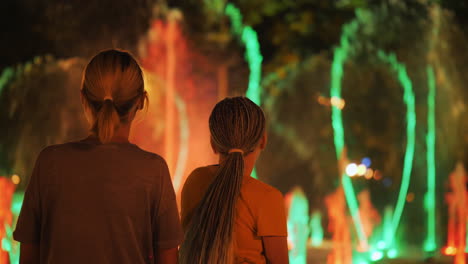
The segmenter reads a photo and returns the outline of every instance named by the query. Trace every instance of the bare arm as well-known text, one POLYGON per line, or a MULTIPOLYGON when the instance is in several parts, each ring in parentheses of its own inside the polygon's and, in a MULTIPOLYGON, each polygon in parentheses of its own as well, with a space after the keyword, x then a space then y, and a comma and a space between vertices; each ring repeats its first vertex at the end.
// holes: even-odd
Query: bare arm
POLYGON ((39 257, 40 256, 39 251, 39 244, 35 244, 21 243, 20 248, 20 264, 37 264, 40 262, 39 257))
POLYGON ((178 262, 178 248, 170 248, 168 249, 160 248, 156 250, 155 263, 158 264, 177 264, 178 262))
POLYGON ((285 236, 263 236, 262 239, 263 245, 265 252, 266 259, 268 264, 288 264, 289 262, 288 254, 287 239, 285 236))

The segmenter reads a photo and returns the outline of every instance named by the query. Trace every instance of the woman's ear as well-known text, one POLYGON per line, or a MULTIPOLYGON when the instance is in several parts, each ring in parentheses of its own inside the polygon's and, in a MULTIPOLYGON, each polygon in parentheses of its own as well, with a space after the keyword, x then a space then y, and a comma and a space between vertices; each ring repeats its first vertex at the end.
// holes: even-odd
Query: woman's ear
POLYGON ((214 143, 212 137, 210 137, 210 144, 212 149, 214 153, 214 154, 218 154, 218 153, 215 148, 214 145, 214 143))
POLYGON ((139 100, 137 108, 137 110, 142 110, 144 107, 144 99, 140 99, 142 100, 139 100))
POLYGON ((259 146, 261 150, 264 150, 266 147, 268 139, 267 133, 265 131, 264 133, 261 139, 260 138, 260 142, 259 146))
POLYGON ((83 90, 80 90, 80 98, 82 105, 85 105, 85 99, 83 94, 83 90))
POLYGON ((89 124, 91 125, 94 123, 94 119, 91 111, 92 111, 89 106, 88 102, 83 93, 83 90, 81 90, 80 94, 80 98, 84 112, 85 117, 89 124))
POLYGON ((138 110, 142 110, 144 108, 145 100, 147 97, 147 93, 148 92, 144 91, 143 95, 140 100, 139 103, 137 110, 138 108, 138 110))

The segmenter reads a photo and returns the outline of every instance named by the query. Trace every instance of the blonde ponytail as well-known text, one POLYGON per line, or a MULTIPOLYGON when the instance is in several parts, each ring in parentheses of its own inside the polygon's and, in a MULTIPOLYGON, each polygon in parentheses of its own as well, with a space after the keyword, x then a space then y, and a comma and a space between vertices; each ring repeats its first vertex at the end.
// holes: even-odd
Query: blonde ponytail
POLYGON ((112 100, 107 99, 103 103, 101 108, 97 114, 96 126, 95 131, 101 143, 108 143, 112 139, 115 130, 118 126, 120 122, 119 116, 113 104, 112 100))

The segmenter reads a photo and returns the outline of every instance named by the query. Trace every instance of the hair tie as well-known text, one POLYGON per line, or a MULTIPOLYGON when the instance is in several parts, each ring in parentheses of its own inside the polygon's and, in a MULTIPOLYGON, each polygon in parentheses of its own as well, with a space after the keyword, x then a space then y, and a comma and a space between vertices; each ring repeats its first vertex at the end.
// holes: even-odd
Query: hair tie
POLYGON ((113 100, 112 96, 108 95, 106 95, 103 100, 104 101, 108 100, 113 101, 113 100))
POLYGON ((231 149, 227 152, 230 153, 238 152, 242 154, 245 152, 241 149, 234 148, 232 149, 231 149))

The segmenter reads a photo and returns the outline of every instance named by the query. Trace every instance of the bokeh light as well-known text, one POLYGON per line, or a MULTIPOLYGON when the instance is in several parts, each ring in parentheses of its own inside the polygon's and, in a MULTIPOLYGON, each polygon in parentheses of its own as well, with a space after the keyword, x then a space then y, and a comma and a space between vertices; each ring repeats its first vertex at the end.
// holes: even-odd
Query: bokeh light
POLYGON ((367 168, 364 164, 361 164, 357 166, 357 173, 355 173, 359 176, 364 176, 366 174, 367 168))
POLYGON ((20 183, 21 179, 19 176, 20 175, 15 174, 13 175, 12 175, 11 179, 14 184, 17 185, 20 183))
POLYGON ((365 166, 369 168, 371 166, 372 162, 370 158, 368 157, 366 157, 362 159, 361 163, 365 165, 365 166))
POLYGON ((348 164, 346 168, 346 174, 351 177, 355 176, 358 172, 358 168, 357 164, 353 163, 349 164, 348 164))
POLYGON ((371 260, 373 261, 377 261, 383 258, 383 253, 380 251, 375 251, 371 253, 371 260))

